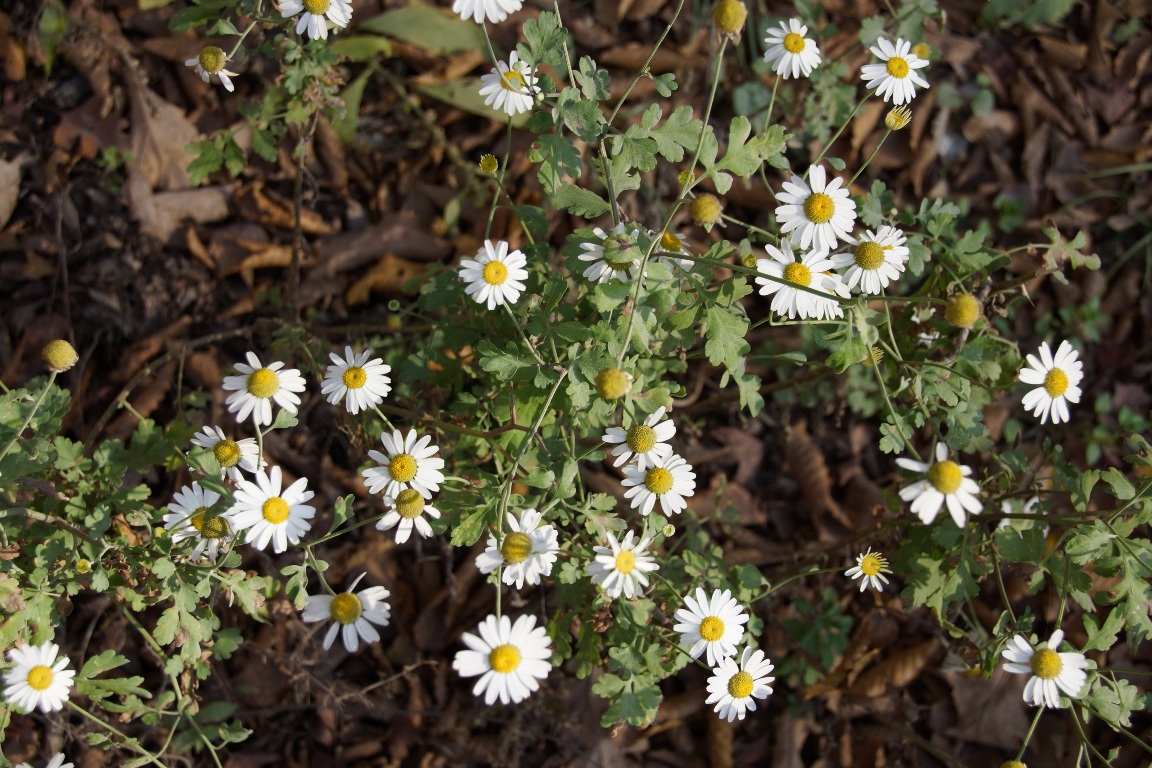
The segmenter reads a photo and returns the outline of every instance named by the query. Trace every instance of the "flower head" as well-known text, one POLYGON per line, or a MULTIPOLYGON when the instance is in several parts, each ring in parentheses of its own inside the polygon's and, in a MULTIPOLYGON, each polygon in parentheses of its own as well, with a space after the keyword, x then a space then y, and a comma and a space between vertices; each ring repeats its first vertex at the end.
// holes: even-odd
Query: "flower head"
POLYGON ((898 131, 906 127, 910 122, 912 115, 911 110, 906 106, 898 106, 891 109, 885 116, 885 125, 889 130, 898 131))
POLYGON ((502 582, 520 589, 525 585, 538 585, 542 577, 550 574, 559 550, 557 532, 552 525, 541 525, 542 516, 536 509, 528 508, 521 513, 519 520, 509 511, 506 518, 509 529, 498 543, 495 536, 489 536, 486 550, 477 557, 476 564, 481 573, 487 574, 503 565, 502 582))
POLYGON ((431 436, 418 437, 418 433, 413 429, 405 436, 397 429, 392 434, 382 433, 381 438, 385 452, 369 451, 369 457, 383 465, 362 471, 369 491, 373 493, 381 492, 386 496, 397 497, 404 488, 413 488, 425 498, 429 500, 445 478, 441 470, 445 463, 443 459, 435 456, 439 447, 430 444, 431 436))
POLYGON ((811 73, 821 62, 820 50, 814 40, 804 37, 809 29, 794 18, 785 23, 780 21, 779 28, 770 28, 764 41, 767 47, 764 56, 765 63, 774 64, 773 70, 784 78, 810 77, 811 73))
POLYGON ((790 181, 783 184, 783 191, 776 193, 777 200, 782 204, 775 209, 781 235, 797 232, 790 238, 802 249, 813 248, 827 253, 835 248, 838 240, 851 242, 850 234, 856 217, 856 203, 851 198, 840 177, 834 178, 830 183, 826 181, 826 172, 822 166, 811 166, 807 182, 799 176, 793 175, 790 181))
POLYGON ((228 62, 227 56, 223 50, 216 46, 204 46, 196 58, 185 60, 186 66, 193 67, 204 83, 210 82, 210 76, 216 75, 227 91, 231 92, 235 89, 230 77, 235 77, 237 73, 229 71, 225 68, 228 62))
POLYGON ((519 60, 517 52, 512 51, 507 65, 502 61, 497 61, 497 66, 488 74, 482 76, 480 94, 485 97, 485 104, 497 110, 502 110, 510 116, 531 110, 534 102, 537 80, 526 62, 519 60))
POLYGON ((344 358, 335 353, 329 353, 333 364, 328 366, 326 375, 321 388, 321 393, 327 395, 327 402, 337 404, 343 399, 348 412, 354 415, 362 411, 366 411, 379 405, 392 389, 388 374, 392 369, 379 358, 371 359, 372 349, 366 349, 358 355, 354 353, 351 346, 346 346, 344 358))
POLYGON ((323 645, 324 650, 330 649, 339 633, 348 652, 356 652, 360 638, 367 643, 379 642, 380 636, 373 624, 385 628, 389 623, 391 611, 385 599, 391 594, 383 587, 370 587, 358 592, 353 591, 365 574, 362 573, 350 586, 347 591, 334 596, 326 594, 307 596, 301 619, 306 622, 316 622, 329 620, 333 622, 326 633, 323 645))
POLYGON ((241 422, 251 414, 255 425, 259 426, 273 424, 271 405, 272 400, 289 413, 296 413, 300 400, 296 393, 305 391, 306 383, 297 369, 284 369, 284 363, 277 361, 265 367, 254 353, 247 352, 248 364, 238 363, 235 367, 241 375, 225 377, 222 386, 224 390, 234 392, 226 400, 230 412, 238 414, 236 418, 241 422))
POLYGON ((877 45, 870 48, 871 52, 885 63, 879 64, 867 64, 862 67, 861 74, 867 89, 876 89, 876 93, 886 101, 893 101, 897 106, 910 102, 915 96, 915 87, 929 88, 929 84, 917 70, 927 66, 929 62, 913 53, 911 42, 898 38, 895 44, 884 38, 878 38, 877 45))
POLYGON ((36 646, 26 645, 8 650, 8 659, 14 666, 4 674, 4 698, 25 713, 37 708, 46 713, 61 709, 67 701, 76 671, 68 669, 69 659, 63 655, 58 660, 59 647, 51 642, 36 646))
MULTIPOLYGON (((53 756, 45 766, 45 768, 74 768, 72 762, 64 763, 65 757, 64 753, 58 753, 53 756)), ((28 763, 20 763, 15 766, 15 768, 34 768, 28 763)))
POLYGON ((613 279, 624 281, 636 279, 639 273, 640 261, 642 254, 636 240, 641 230, 620 222, 609 235, 599 228, 592 230, 599 241, 581 243, 580 247, 583 252, 578 256, 579 261, 591 263, 582 273, 584 277, 596 283, 605 283, 613 279))
POLYGON ((235 495, 235 503, 228 513, 232 522, 238 530, 247 532, 245 542, 262 551, 272 541, 276 553, 284 552, 290 544, 295 545, 311 527, 311 520, 315 514, 315 508, 304 503, 312 499, 315 493, 307 489, 307 478, 300 478, 287 488, 282 490, 283 480, 280 467, 273 466, 270 473, 259 471, 254 474, 255 482, 244 480, 239 482, 235 495))
POLYGON ((648 469, 641 469, 637 466, 626 466, 622 485, 627 488, 624 499, 631 499, 632 509, 639 508, 642 515, 649 515, 658 501, 665 516, 681 513, 687 506, 686 498, 694 495, 696 485, 693 467, 675 453, 660 457, 653 457, 648 460, 648 469))
POLYGON ((434 507, 426 503, 425 498, 413 488, 404 488, 394 497, 386 496, 384 500, 385 504, 391 506, 391 510, 375 525, 377 529, 383 531, 396 528, 395 540, 398 545, 407 542, 414 527, 423 538, 433 537, 433 530, 423 515, 438 519, 441 513, 434 507))
POLYGON ((466 20, 470 17, 478 24, 488 21, 494 23, 498 23, 504 21, 508 14, 518 11, 522 6, 524 0, 455 0, 452 10, 466 20))
POLYGON ((951 325, 958 328, 971 328, 981 315, 981 306, 980 301, 970 294, 959 293, 954 295, 949 298, 945 307, 945 320, 951 325))
POLYGON ((196 537, 197 543, 189 556, 192 561, 197 561, 204 557, 211 561, 215 561, 220 549, 229 545, 233 539, 234 532, 225 513, 206 520, 207 511, 221 498, 219 494, 201 487, 199 483, 195 482, 175 492, 173 502, 166 505, 170 512, 162 518, 166 529, 171 532, 173 543, 196 537))
POLYGON ((931 524, 946 502, 950 516, 961 529, 966 525, 968 513, 979 513, 983 507, 977 496, 980 490, 978 484, 970 477, 972 470, 968 467, 949 460, 948 447, 943 443, 938 443, 935 450, 936 461, 930 464, 903 458, 897 459, 897 464, 904 469, 925 474, 924 478, 900 490, 899 495, 902 500, 912 502, 911 511, 920 517, 924 524, 931 524))
POLYGON ((1039 348, 1039 359, 1030 353, 1027 357, 1028 365, 1020 369, 1019 380, 1024 383, 1037 386, 1023 397, 1024 408, 1040 418, 1043 425, 1051 414, 1053 424, 1068 422, 1070 418, 1067 402, 1078 403, 1081 396, 1079 385, 1083 377, 1082 364, 1078 359, 1078 352, 1066 339, 1059 346, 1054 357, 1045 341, 1039 348))
POLYGON ((634 381, 633 375, 615 367, 601 369, 595 377, 594 383, 598 393, 604 400, 615 400, 624 396, 629 392, 634 381))
MULTIPOLYGON (((691 271, 695 264, 691 259, 673 258, 678 254, 690 254, 685 235, 670 231, 666 231, 658 237, 656 260, 662 261, 672 266, 676 266, 686 272, 691 271)), ((650 232, 651 237, 656 238, 658 232, 650 232)))
POLYGON ((739 44, 741 36, 747 16, 747 9, 742 0, 719 0, 712 9, 712 17, 714 25, 718 34, 729 37, 735 44, 739 44))
POLYGON ((723 209, 720 199, 710 193, 702 193, 694 198, 690 204, 689 211, 692 220, 698 225, 709 229, 721 220, 723 209))
POLYGON ((71 369, 78 361, 78 354, 73 346, 67 340, 57 339, 46 344, 42 350, 42 358, 49 370, 56 373, 61 373, 71 369))
POLYGON ((536 617, 529 615, 519 617, 514 624, 505 616, 489 615, 478 627, 479 636, 464 632, 461 639, 469 649, 458 652, 453 662, 453 668, 463 677, 481 676, 473 688, 474 696, 484 695, 485 704, 489 705, 498 699, 504 704, 521 702, 539 687, 539 681, 545 679, 551 670, 550 662, 551 652, 550 641, 543 627, 535 627, 536 617))
POLYGON ((285 19, 304 11, 295 28, 296 34, 302 34, 306 30, 310 39, 326 39, 328 35, 327 21, 331 20, 336 27, 344 28, 349 24, 352 12, 351 6, 348 0, 281 0, 280 5, 281 14, 285 19))
POLYGON ((797 318, 829 319, 843 316, 843 309, 833 295, 848 298, 851 293, 838 274, 830 272, 834 263, 824 251, 814 250, 799 258, 793 251, 792 243, 787 239, 781 239, 779 248, 768 243, 764 248, 771 258, 758 260, 755 265, 760 273, 776 278, 756 277, 760 295, 774 295, 771 304, 771 310, 792 319, 797 318), (783 284, 779 280, 814 289, 827 294, 827 298, 783 284))
POLYGON ((756 710, 755 699, 764 699, 774 691, 770 684, 776 679, 770 674, 775 667, 762 651, 747 647, 742 652, 739 663, 733 658, 721 658, 707 684, 709 694, 705 704, 715 704, 714 710, 721 718, 731 722, 737 719, 743 720, 747 712, 756 710))
POLYGON ((1080 652, 1058 652, 1058 648, 1063 639, 1063 631, 1056 630, 1047 643, 1035 649, 1022 635, 1013 635, 1003 652, 1005 670, 1012 673, 1032 675, 1025 687, 1023 694, 1024 701, 1037 706, 1056 708, 1061 707, 1060 690, 1075 700, 1083 694, 1087 676, 1084 670, 1091 664, 1080 652))
POLYGON ((709 666, 717 666, 718 660, 733 656, 736 652, 736 646, 743 634, 748 615, 732 596, 729 590, 715 590, 710 599, 703 589, 698 587, 694 596, 685 596, 685 607, 677 610, 673 617, 679 622, 672 628, 681 634, 681 644, 691 645, 689 653, 692 658, 698 658, 706 652, 709 666))
POLYGON ((675 424, 669 419, 664 419, 666 408, 661 407, 642 423, 634 425, 627 430, 617 427, 609 427, 603 437, 603 442, 617 444, 611 451, 611 455, 616 456, 614 466, 618 467, 635 457, 637 469, 643 470, 657 459, 665 458, 672 454, 672 448, 666 443, 676 432, 675 424))
POLYGON ((221 477, 238 481, 244 479, 241 470, 251 473, 266 466, 266 462, 260 457, 258 442, 253 438, 230 440, 218 426, 206 426, 192 438, 192 443, 197 446, 211 450, 221 469, 221 477))
POLYGON ((504 241, 493 242, 486 240, 474 259, 462 260, 459 277, 468 284, 464 291, 479 304, 486 304, 489 310, 495 309, 499 304, 514 304, 524 290, 528 274, 525 268, 528 260, 519 249, 508 253, 508 243, 504 241))
POLYGON ((869 586, 878 591, 883 591, 883 585, 889 581, 883 574, 891 572, 888 566, 888 561, 880 554, 869 549, 866 553, 858 555, 855 566, 846 571, 845 575, 854 580, 860 579, 860 591, 864 592, 869 586))
POLYGON ((609 597, 616 599, 622 595, 630 599, 640 594, 649 585, 647 573, 657 570, 658 566, 652 556, 644 553, 651 542, 651 538, 645 538, 635 544, 635 532, 629 531, 622 541, 618 542, 611 532, 607 533, 609 547, 595 546, 595 558, 587 565, 587 572, 594 584, 598 584, 609 597))
POLYGON ((852 289, 859 283, 862 293, 878 294, 893 281, 897 280, 904 269, 909 256, 906 237, 900 229, 885 225, 875 232, 869 230, 858 239, 849 239, 851 247, 848 252, 833 255, 831 259, 836 268, 849 267, 844 277, 847 288, 852 289))

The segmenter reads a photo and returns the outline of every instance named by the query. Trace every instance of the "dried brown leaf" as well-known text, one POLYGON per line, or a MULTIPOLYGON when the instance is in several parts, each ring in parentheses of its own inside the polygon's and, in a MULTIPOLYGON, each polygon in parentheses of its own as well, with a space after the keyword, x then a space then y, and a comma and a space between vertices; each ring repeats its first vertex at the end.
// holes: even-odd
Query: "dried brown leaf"
POLYGON ((936 649, 936 640, 932 638, 917 645, 897 652, 881 663, 867 670, 848 689, 854 693, 870 699, 883 694, 889 685, 898 688, 903 688, 916 678, 926 666, 936 649))
POLYGON ((389 253, 372 270, 349 287, 345 297, 346 303, 350 306, 366 303, 373 292, 401 292, 406 282, 424 272, 426 268, 425 264, 403 259, 389 253))
POLYGON ((806 502, 814 515, 827 512, 846 526, 851 526, 851 520, 845 515, 831 495, 831 478, 823 455, 813 442, 808 434, 806 421, 799 421, 790 428, 786 441, 785 452, 788 457, 787 469, 800 488, 806 502))
MULTIPOLYGON (((263 225, 286 230, 295 230, 294 204, 270 190, 264 191, 262 182, 258 181, 239 191, 236 196, 236 203, 241 215, 248 220, 257 222, 263 225)), ((301 208, 301 232, 310 235, 329 235, 337 231, 316 212, 307 208, 301 208)))

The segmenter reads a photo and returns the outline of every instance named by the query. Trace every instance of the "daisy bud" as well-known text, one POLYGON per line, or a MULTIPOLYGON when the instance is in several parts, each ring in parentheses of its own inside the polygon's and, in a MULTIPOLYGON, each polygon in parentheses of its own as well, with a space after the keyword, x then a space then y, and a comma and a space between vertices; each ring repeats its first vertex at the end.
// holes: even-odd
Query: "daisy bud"
POLYGON ((923 59, 930 59, 931 49, 926 43, 918 43, 912 46, 911 52, 917 57, 923 59))
POLYGON ((971 328, 981 315, 981 306, 978 300, 970 294, 956 294, 949 299, 945 311, 945 318, 948 323, 958 328, 971 328))
POLYGON ((223 50, 216 46, 205 46, 201 50, 198 56, 198 62, 201 69, 209 74, 217 74, 223 70, 227 62, 227 58, 223 50))
POLYGON ((882 360, 884 356, 884 350, 880 347, 875 345, 870 347, 869 351, 860 362, 860 363, 866 367, 872 367, 879 364, 882 360))
POLYGON ((482 172, 489 175, 493 175, 499 170, 499 163, 496 157, 491 154, 485 154, 480 158, 479 166, 482 172))
POLYGON ((675 526, 670 523, 664 525, 661 532, 666 537, 670 537, 674 535, 676 531, 675 526))
POLYGON ((689 211, 692 218, 695 223, 708 229, 720 221, 722 210, 722 206, 719 199, 715 195, 704 193, 695 198, 690 205, 689 211))
POLYGON ((50 371, 57 373, 65 372, 73 367, 78 360, 78 354, 71 344, 64 340, 55 340, 50 342, 43 348, 42 357, 50 371))
POLYGON ((689 185, 695 179, 690 175, 689 171, 685 170, 680 173, 677 178, 678 184, 682 187, 689 185))
POLYGON ((747 268, 752 269, 756 269, 757 261, 757 257, 751 253, 746 253, 741 258, 741 263, 747 268))
POLYGON ((738 43, 747 17, 747 12, 745 4, 739 0, 721 0, 713 7, 712 16, 715 27, 719 34, 728 36, 734 43, 738 43))
POLYGON ((1009 760, 1002 763, 1000 768, 1027 768, 1026 764, 1020 761, 1014 760, 1009 760))
POLYGON ((911 117, 911 110, 905 106, 898 106, 889 111, 885 117, 885 124, 888 129, 894 131, 899 131, 909 124, 911 117))
POLYGON ((86 559, 80 559, 76 561, 74 568, 78 574, 85 574, 91 572, 91 563, 86 559))
POLYGON ((631 387, 634 380, 632 375, 614 367, 602 369, 596 376, 594 381, 597 391, 604 400, 616 400, 627 394, 631 387))

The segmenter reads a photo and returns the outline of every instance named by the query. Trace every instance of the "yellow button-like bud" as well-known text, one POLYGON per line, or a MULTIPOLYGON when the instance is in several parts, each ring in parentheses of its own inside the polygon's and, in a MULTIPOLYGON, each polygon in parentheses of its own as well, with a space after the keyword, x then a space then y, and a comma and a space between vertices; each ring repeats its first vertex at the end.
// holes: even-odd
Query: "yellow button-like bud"
POLYGON ((493 175, 499 170, 499 162, 495 156, 491 154, 486 154, 481 157, 479 164, 481 171, 489 175, 493 175))
POLYGON ((55 340, 50 342, 43 348, 42 356, 50 371, 58 373, 66 371, 72 368, 78 360, 78 354, 71 344, 64 340, 55 340))
POLYGON ((971 328, 981 314, 981 305, 976 298, 968 294, 956 294, 949 299, 945 310, 945 318, 948 323, 959 328, 971 328))
POLYGON ((595 377, 595 385, 598 393, 606 400, 616 400, 627 394, 631 387, 634 379, 632 375, 614 367, 602 369, 595 377))
POLYGON ((720 221, 723 209, 720 201, 715 195, 704 193, 695 198, 690 205, 689 212, 694 222, 699 225, 708 228, 720 221))
POLYGON ((747 16, 747 10, 745 4, 739 0, 721 0, 713 7, 712 16, 714 24, 718 33, 730 37, 735 43, 739 41, 747 16))

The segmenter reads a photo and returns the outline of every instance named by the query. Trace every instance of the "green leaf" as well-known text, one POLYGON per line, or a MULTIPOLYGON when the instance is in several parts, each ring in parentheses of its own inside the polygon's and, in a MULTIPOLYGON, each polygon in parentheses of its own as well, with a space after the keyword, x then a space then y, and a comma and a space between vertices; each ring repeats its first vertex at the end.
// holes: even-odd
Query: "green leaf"
POLYGON ((537 177, 547 193, 553 195, 565 185, 566 178, 578 179, 583 172, 583 163, 579 152, 569 139, 559 133, 549 133, 540 135, 527 152, 528 160, 541 165, 537 172, 537 177))
POLYGON ((1114 547, 1113 543, 1115 536, 1102 521, 1098 520, 1089 525, 1082 525, 1076 528, 1073 535, 1065 546, 1065 553, 1075 564, 1082 565, 1088 562, 1111 554, 1114 547))
POLYGON ((440 55, 449 55, 466 51, 487 50, 487 43, 482 27, 445 9, 423 4, 414 4, 387 11, 356 25, 355 30, 372 32, 394 38, 440 55))
POLYGON ((649 132, 649 136, 655 141, 660 155, 671 162, 683 162, 686 150, 695 150, 704 123, 694 118, 692 108, 686 105, 678 106, 662 125, 655 127, 660 120, 662 113, 659 105, 653 104, 643 113, 641 126, 649 132))
POLYGON ((350 518, 354 514, 353 505, 355 501, 355 496, 350 494, 346 496, 338 498, 334 505, 333 518, 328 533, 332 533, 338 526, 350 518))
MULTIPOLYGON (((344 143, 350 143, 355 137, 359 121, 359 113, 365 88, 376 69, 376 65, 372 64, 361 72, 341 93, 341 98, 344 104, 344 110, 333 123, 333 127, 337 134, 344 143)), ((262 150, 257 148, 256 135, 268 133, 256 131, 253 135, 253 149, 259 154, 267 159, 265 155, 266 147, 262 150)), ((275 151, 273 146, 273 160, 275 157, 275 151)), ((383 38, 371 38, 379 41, 383 38)))
POLYGON ((297 426, 299 422, 295 413, 282 408, 277 414, 270 429, 285 429, 297 426))
POLYGON ((373 35, 350 35, 339 37, 329 45, 329 50, 333 53, 344 56, 356 62, 365 63, 373 60, 378 56, 391 57, 393 53, 393 46, 391 41, 384 37, 373 35))
POLYGON ((1040 562, 1046 552, 1046 538, 1042 527, 1035 526, 1029 529, 1022 531, 1009 527, 996 531, 994 537, 1000 557, 1009 562, 1020 562, 1035 563, 1040 562))
POLYGON ((632 680, 632 690, 622 692, 601 718, 601 725, 608 729, 623 721, 634 727, 641 727, 650 723, 655 719, 662 697, 660 690, 653 681, 646 680, 642 685, 637 683, 638 677, 632 680))
POLYGON ((603 101, 609 99, 611 95, 609 88, 611 77, 608 71, 601 69, 597 69, 595 61, 590 56, 582 56, 579 62, 579 68, 574 77, 578 83, 585 98, 596 101, 603 101))
POLYGON ((599 103, 582 99, 580 92, 571 86, 562 90, 557 98, 553 113, 557 120, 584 141, 592 142, 598 139, 605 127, 605 119, 599 103))
POLYGON ((564 210, 587 219, 594 219, 608 212, 611 207, 602 197, 588 190, 569 184, 562 187, 553 195, 552 203, 557 209, 564 210))
POLYGON ((501 380, 506 381, 510 380, 522 369, 535 369, 537 364, 527 352, 521 350, 518 344, 509 342, 502 351, 489 341, 483 339, 477 346, 477 351, 480 356, 480 364, 482 369, 495 375, 501 380))
POLYGON ((1102 625, 1098 625, 1094 617, 1089 613, 1084 613, 1082 619, 1088 639, 1081 649, 1082 653, 1092 650, 1109 651, 1116 643, 1118 634, 1124 625, 1124 618, 1122 610, 1114 607, 1110 612, 1102 625))
POLYGON ((173 16, 169 23, 169 28, 177 32, 184 32, 195 28, 220 17, 220 8, 216 6, 197 6, 193 5, 182 9, 173 16))
MULTIPOLYGON (((702 153, 701 160, 720 194, 726 194, 732 185, 731 173, 746 179, 758 170, 766 160, 777 157, 783 153, 786 139, 782 125, 771 125, 766 132, 749 140, 751 125, 747 118, 738 115, 731 122, 728 144, 725 154, 719 161, 714 163, 702 153)), ((713 154, 709 145, 709 155, 713 154)))
POLYGON ((451 544, 455 546, 471 547, 485 532, 488 510, 486 506, 469 513, 452 529, 451 544))
POLYGON ((524 21, 522 32, 526 42, 518 45, 517 50, 521 59, 536 67, 544 65, 559 69, 564 66, 568 32, 560 26, 558 17, 552 12, 542 12, 537 18, 524 21))
POLYGON ((1123 473, 1118 468, 1111 467, 1101 475, 1101 479, 1110 486, 1115 497, 1120 500, 1128 500, 1134 497, 1136 493, 1136 489, 1123 473))
POLYGON ((601 675, 593 685, 592 692, 601 697, 606 699, 610 699, 618 695, 624 691, 626 684, 622 678, 614 674, 606 673, 601 675))
POLYGON ((653 75, 650 73, 646 73, 653 81, 655 88, 660 95, 665 98, 670 97, 672 93, 678 86, 673 73, 667 73, 660 75, 653 75))

